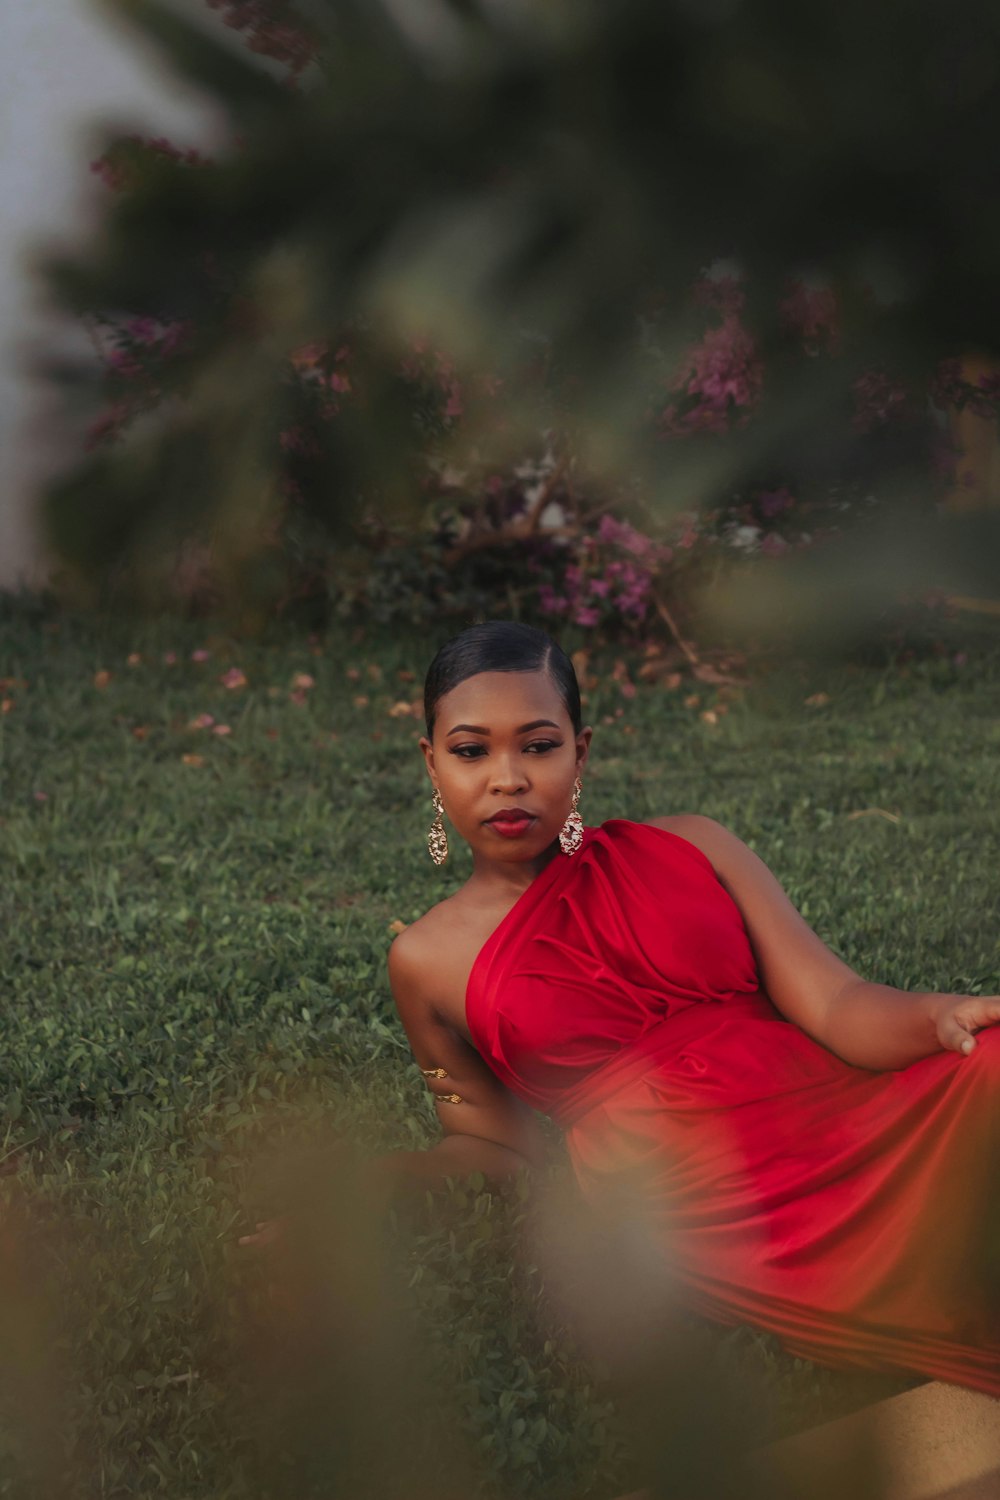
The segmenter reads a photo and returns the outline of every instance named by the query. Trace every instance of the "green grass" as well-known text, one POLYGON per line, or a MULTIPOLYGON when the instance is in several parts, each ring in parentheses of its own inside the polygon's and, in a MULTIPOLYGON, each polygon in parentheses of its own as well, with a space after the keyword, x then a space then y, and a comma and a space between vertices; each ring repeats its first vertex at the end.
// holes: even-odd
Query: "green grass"
MULTIPOLYGON (((0 1041, 0 1189, 9 1227, 0 1240, 0 1372, 9 1416, 0 1440, 0 1494, 64 1496, 164 1495, 173 1500, 338 1492, 329 1475, 351 1472, 343 1424, 385 1372, 355 1326, 357 1382, 330 1373, 321 1417, 275 1415, 274 1385, 293 1384, 295 1348, 268 1307, 261 1262, 235 1248, 236 1236, 281 1202, 284 1147, 339 1132, 363 1153, 431 1144, 436 1126, 389 997, 384 964, 392 921, 410 921, 465 877, 461 856, 436 871, 424 846, 432 811, 416 747, 420 723, 389 708, 416 698, 430 642, 342 633, 241 643, 192 624, 103 625, 9 602, 0 621, 0 699, 0 844, 4 954, 0 1041), (226 737, 188 726, 201 713, 231 727, 226 737), (289 696, 296 672, 315 678, 299 704, 289 696), (218 679, 235 665, 247 685, 229 690, 218 679), (260 1354, 259 1329, 277 1341, 260 1354)), ((1000 991, 995 854, 1000 826, 1000 641, 987 630, 960 642, 955 625, 946 651, 904 664, 784 666, 765 674, 712 725, 701 719, 716 691, 643 687, 629 700, 600 662, 586 709, 597 730, 584 807, 587 822, 696 809, 722 820, 759 850, 820 934, 867 975, 901 986, 1000 991)), ((436 1494, 466 1463, 486 1495, 608 1496, 630 1479, 615 1414, 522 1241, 534 1210, 521 1185, 497 1194, 469 1185, 393 1216, 385 1294, 416 1340, 418 1377, 387 1403, 414 1445, 437 1443, 421 1472, 436 1494)), ((692 1330, 711 1368, 767 1388, 760 1438, 839 1413, 902 1382, 812 1370, 752 1331, 692 1330)), ((566 1178, 554 1131, 551 1182, 566 1178)))

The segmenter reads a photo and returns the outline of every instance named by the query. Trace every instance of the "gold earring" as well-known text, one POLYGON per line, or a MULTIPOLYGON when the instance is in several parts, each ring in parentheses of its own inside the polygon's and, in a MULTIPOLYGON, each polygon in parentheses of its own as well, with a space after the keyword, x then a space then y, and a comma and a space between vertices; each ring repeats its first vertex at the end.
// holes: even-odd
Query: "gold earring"
POLYGON ((443 804, 440 792, 435 789, 432 800, 435 813, 435 818, 427 836, 427 842, 430 856, 436 865, 440 865, 446 860, 448 853, 448 846, 447 835, 443 822, 443 804))
POLYGON ((573 855, 580 847, 583 841, 584 826, 577 809, 582 790, 582 784, 578 776, 573 789, 572 808, 558 836, 561 849, 566 855, 573 855))

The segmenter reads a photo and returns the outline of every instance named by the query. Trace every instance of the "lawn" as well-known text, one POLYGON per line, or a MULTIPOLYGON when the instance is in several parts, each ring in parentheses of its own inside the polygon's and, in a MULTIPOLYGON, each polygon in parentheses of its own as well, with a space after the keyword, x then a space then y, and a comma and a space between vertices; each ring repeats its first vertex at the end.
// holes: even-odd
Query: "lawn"
MULTIPOLYGON (((327 1133, 353 1142, 360 1156, 434 1140, 432 1113, 389 999, 384 960, 394 924, 410 921, 465 877, 461 855, 436 870, 425 851, 431 808, 416 745, 422 727, 414 708, 431 641, 349 630, 242 642, 195 623, 109 624, 56 614, 21 599, 1 607, 0 840, 5 941, 0 1148, 3 1431, 0 1435, 0 1495, 193 1499, 337 1493, 372 1452, 366 1423, 413 1466, 412 1495, 454 1493, 462 1472, 489 1497, 612 1495, 629 1480, 616 1413, 520 1237, 534 1210, 526 1182, 492 1194, 476 1181, 390 1215, 384 1266, 369 1284, 372 1334, 360 1308, 343 1304, 290 1335, 268 1294, 267 1258, 238 1248, 235 1239, 293 1192, 283 1148, 320 1162, 327 1133), (417 1353, 395 1356, 395 1318, 417 1353), (314 1380, 313 1409, 301 1399, 302 1371, 314 1380)), ((610 655, 592 662, 586 711, 597 732, 582 810, 587 822, 696 809, 720 819, 758 849, 822 937, 865 974, 902 987, 1000 991, 996 853, 1000 828, 1000 634, 950 624, 941 650, 903 661, 775 666, 729 697, 691 683, 623 691, 610 655)), ((706 1359, 767 1391, 761 1438, 830 1416, 903 1386, 893 1377, 851 1377, 811 1369, 753 1332, 691 1328, 706 1359)), ((567 1176, 553 1129, 551 1182, 567 1176)), ((352 1254, 379 1258, 359 1237, 352 1254)))

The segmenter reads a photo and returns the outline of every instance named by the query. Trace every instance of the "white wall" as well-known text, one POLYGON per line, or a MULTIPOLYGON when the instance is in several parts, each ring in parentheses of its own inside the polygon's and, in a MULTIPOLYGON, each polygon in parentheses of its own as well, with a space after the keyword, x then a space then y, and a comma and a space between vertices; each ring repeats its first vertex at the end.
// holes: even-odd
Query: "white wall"
MULTIPOLYGON (((131 32, 114 30, 99 9, 83 0, 0 0, 0 589, 42 580, 47 567, 34 519, 33 496, 41 479, 59 463, 48 413, 50 397, 25 369, 32 345, 42 338, 50 346, 57 333, 26 268, 25 254, 33 242, 80 238, 104 189, 89 171, 89 162, 96 153, 93 122, 107 119, 142 134, 164 134, 183 145, 210 145, 222 135, 222 123, 201 97, 159 71, 155 55, 144 51, 131 32)), ((58 334, 62 346, 73 343, 73 333, 58 334)))

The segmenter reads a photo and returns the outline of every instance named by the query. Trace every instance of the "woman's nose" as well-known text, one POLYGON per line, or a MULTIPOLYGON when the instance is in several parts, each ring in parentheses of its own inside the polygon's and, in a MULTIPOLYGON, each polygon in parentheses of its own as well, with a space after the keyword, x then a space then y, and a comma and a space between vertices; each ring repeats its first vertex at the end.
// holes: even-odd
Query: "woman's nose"
POLYGON ((493 790, 498 794, 512 795, 524 789, 526 781, 522 768, 510 757, 497 756, 494 760, 492 783, 493 790))

